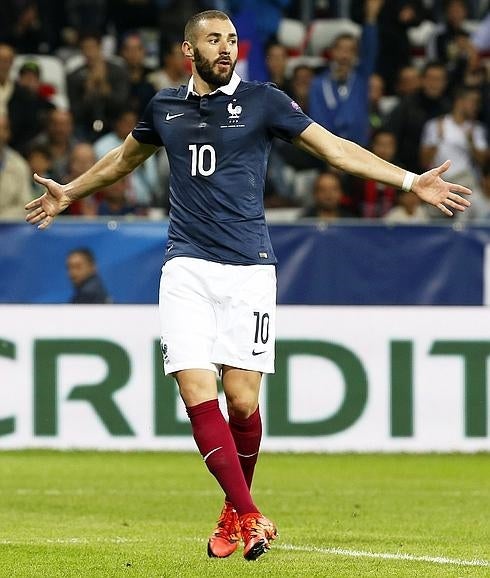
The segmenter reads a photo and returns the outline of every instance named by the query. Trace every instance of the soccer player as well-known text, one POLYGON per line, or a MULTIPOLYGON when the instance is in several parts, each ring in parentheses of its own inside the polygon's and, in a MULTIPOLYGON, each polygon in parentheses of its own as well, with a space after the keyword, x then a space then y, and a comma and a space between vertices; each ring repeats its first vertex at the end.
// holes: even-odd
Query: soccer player
POLYGON ((277 532, 275 525, 261 514, 249 493, 261 439, 261 421, 258 404, 261 374, 274 372, 276 261, 264 218, 263 189, 268 154, 273 137, 289 140, 339 169, 413 192, 449 216, 453 209, 463 211, 470 203, 457 193, 471 193, 467 188, 440 179, 450 162, 419 175, 412 174, 333 134, 311 121, 289 97, 269 83, 243 82, 234 71, 238 50, 236 29, 226 14, 212 10, 191 17, 186 26, 182 50, 192 64, 192 76, 187 86, 164 89, 153 98, 139 123, 122 145, 109 152, 84 174, 64 186, 35 174, 35 180, 46 187, 46 193, 26 205, 28 222, 44 229, 74 201, 104 187, 134 170, 160 147, 165 145, 171 166, 170 222, 160 290, 161 339, 165 371, 176 379, 191 422, 194 438, 206 465, 225 493, 225 502, 217 526, 208 543, 208 556, 225 557, 236 551, 240 537, 244 543, 244 557, 252 561, 267 551, 277 532), (228 407, 229 423, 225 421, 217 401, 217 375, 221 376, 228 407))

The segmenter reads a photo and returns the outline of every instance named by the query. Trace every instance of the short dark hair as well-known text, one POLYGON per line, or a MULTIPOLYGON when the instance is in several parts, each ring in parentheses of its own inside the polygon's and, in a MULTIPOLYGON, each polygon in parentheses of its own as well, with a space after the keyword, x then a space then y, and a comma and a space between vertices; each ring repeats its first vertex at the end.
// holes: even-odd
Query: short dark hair
POLYGON ((83 256, 93 265, 96 263, 94 254, 89 248, 85 247, 80 247, 72 250, 68 253, 67 257, 69 257, 74 254, 79 254, 83 256))
POLYGON ((100 32, 96 31, 91 31, 85 30, 80 34, 78 42, 80 46, 84 41, 89 40, 95 40, 100 46, 102 43, 102 35, 100 32))
POLYGON ((187 22, 185 26, 184 33, 184 40, 192 44, 195 42, 195 33, 196 29, 200 23, 206 20, 216 19, 221 20, 230 20, 229 16, 225 13, 221 11, 217 10, 208 10, 196 14, 191 17, 187 22))
POLYGON ((422 75, 426 74, 428 70, 436 68, 441 69, 445 72, 447 72, 447 70, 444 64, 440 61, 434 60, 430 60, 432 61, 429 61, 423 66, 422 71, 422 75))
POLYGON ((359 41, 357 37, 353 34, 349 32, 343 32, 339 34, 333 39, 333 40, 330 46, 330 48, 334 48, 340 41, 345 40, 351 40, 355 43, 358 48, 359 44, 359 41))

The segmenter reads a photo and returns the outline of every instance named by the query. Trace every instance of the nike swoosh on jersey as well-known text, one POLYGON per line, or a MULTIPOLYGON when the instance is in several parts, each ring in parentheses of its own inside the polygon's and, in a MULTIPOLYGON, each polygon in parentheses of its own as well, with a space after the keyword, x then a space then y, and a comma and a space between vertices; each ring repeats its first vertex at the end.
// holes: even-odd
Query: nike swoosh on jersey
POLYGON ((166 115, 166 120, 168 121, 173 119, 184 115, 185 113, 174 114, 170 114, 168 111, 166 115))
POLYGON ((254 356, 260 355, 266 352, 266 350, 257 352, 254 349, 252 352, 253 357, 254 356))

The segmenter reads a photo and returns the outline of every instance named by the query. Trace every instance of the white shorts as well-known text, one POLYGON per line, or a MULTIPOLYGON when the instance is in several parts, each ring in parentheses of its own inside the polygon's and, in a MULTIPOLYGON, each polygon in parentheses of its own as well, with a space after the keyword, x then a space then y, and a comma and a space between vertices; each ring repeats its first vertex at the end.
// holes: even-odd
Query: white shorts
POLYGON ((222 264, 189 257, 175 257, 166 263, 162 269, 159 304, 161 328, 161 342, 164 361, 165 375, 184 369, 211 369, 219 374, 222 365, 274 374, 276 287, 275 265, 238 265, 222 264))

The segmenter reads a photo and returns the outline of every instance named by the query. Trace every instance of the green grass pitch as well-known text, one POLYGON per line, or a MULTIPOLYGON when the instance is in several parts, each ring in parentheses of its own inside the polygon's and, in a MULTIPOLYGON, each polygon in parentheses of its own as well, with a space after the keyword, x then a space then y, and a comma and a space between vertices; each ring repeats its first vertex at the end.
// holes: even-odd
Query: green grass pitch
POLYGON ((279 525, 280 536, 268 553, 255 562, 246 562, 239 551, 227 560, 207 559, 206 540, 221 506, 221 496, 198 454, 28 451, 24 452, 0 452, 0 578, 9 577, 149 577, 330 577, 490 577, 490 455, 383 455, 261 454, 253 493, 260 508, 279 525))

